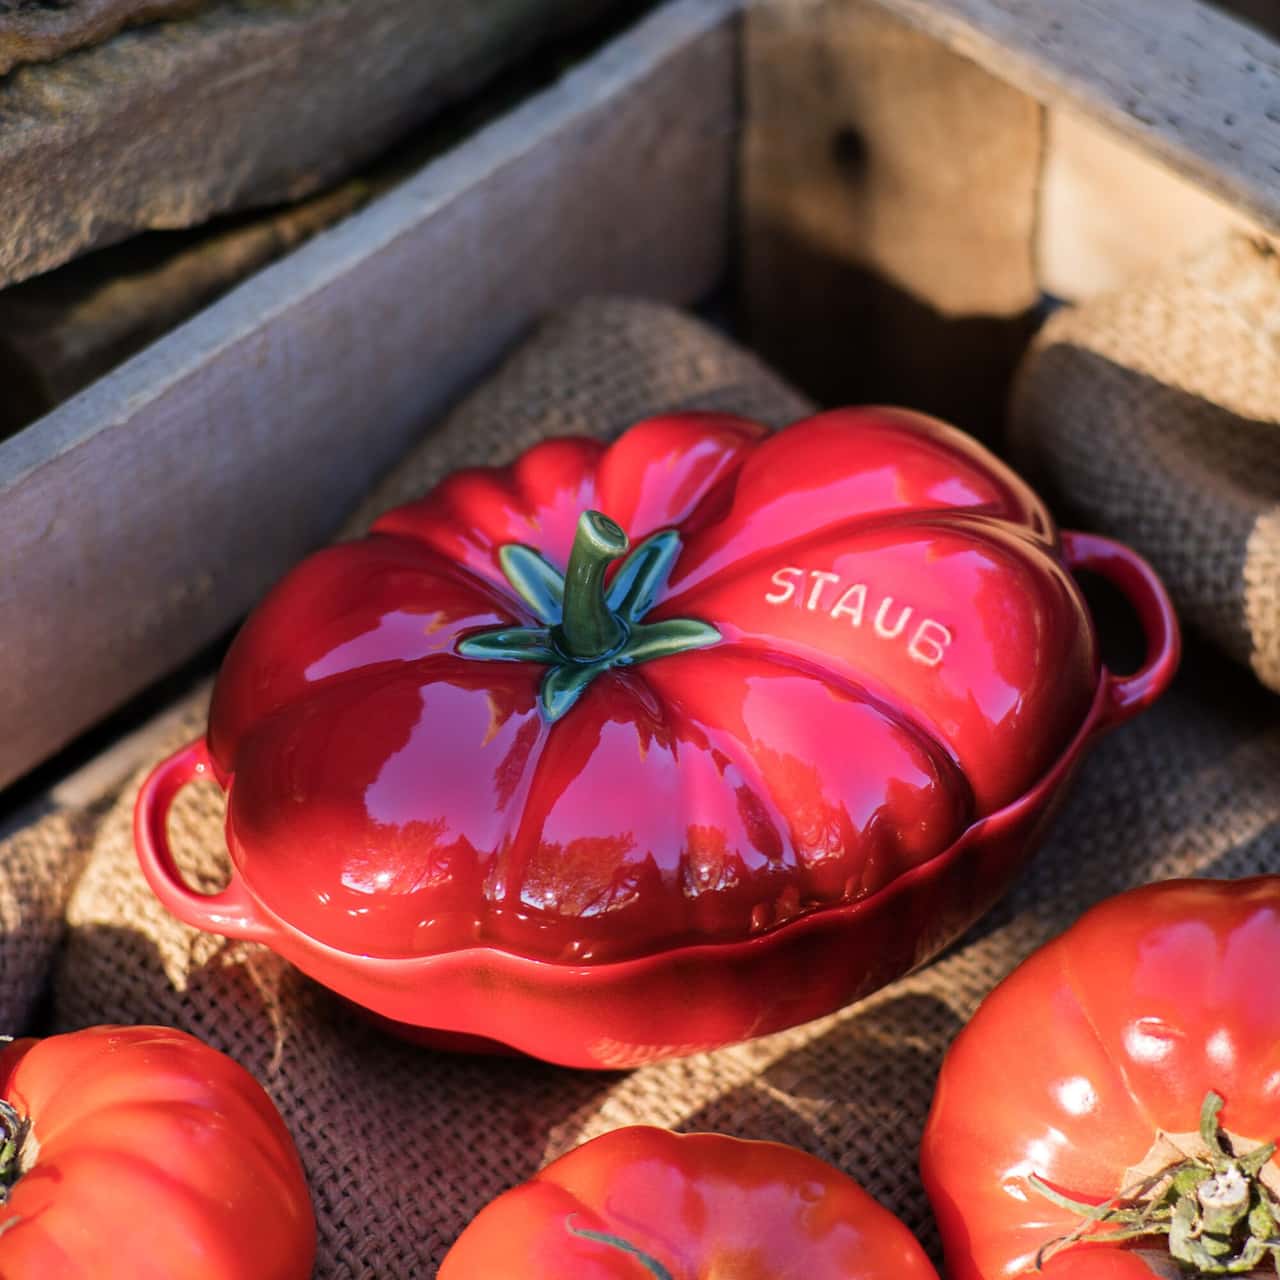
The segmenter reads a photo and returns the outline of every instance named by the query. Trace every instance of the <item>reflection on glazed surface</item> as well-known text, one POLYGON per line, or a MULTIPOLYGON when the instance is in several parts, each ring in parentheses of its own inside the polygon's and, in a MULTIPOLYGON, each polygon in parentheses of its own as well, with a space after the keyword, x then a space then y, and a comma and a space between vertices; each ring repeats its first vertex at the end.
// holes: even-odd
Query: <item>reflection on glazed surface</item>
POLYGON ((328 549, 292 573, 256 612, 229 653, 215 696, 208 736, 217 774, 231 785, 227 836, 246 883, 265 904, 286 903, 291 925, 347 952, 403 957, 484 944, 559 961, 612 961, 676 945, 754 937, 822 907, 862 900, 949 847, 974 821, 1019 797, 1047 770, 1082 722, 1098 683, 1098 656, 1081 595, 1061 564, 1049 516, 1028 489, 958 432, 893 410, 823 414, 769 439, 754 425, 717 415, 690 415, 643 424, 610 449, 591 441, 555 441, 533 449, 511 468, 458 473, 422 500, 384 516, 370 538, 328 549), (460 657, 457 642, 487 629, 538 623, 503 575, 498 552, 511 542, 532 546, 563 571, 580 514, 590 507, 611 516, 635 543, 659 529, 676 528, 684 545, 651 619, 696 618, 721 630, 721 644, 602 673, 561 720, 549 725, 537 706, 542 665, 460 657))

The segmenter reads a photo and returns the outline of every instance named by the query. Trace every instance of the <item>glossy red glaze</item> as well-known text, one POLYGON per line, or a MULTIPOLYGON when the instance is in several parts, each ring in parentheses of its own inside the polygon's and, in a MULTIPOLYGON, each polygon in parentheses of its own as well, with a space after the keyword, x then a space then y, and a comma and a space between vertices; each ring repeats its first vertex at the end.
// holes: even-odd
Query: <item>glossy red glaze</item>
POLYGON ((180 918, 218 932, 264 939, 311 974, 377 1014, 415 1027, 489 1037, 561 1063, 614 1066, 725 1043, 818 1016, 902 973, 952 939, 1003 891, 1088 740, 1151 701, 1173 676, 1178 630, 1160 583, 1133 554, 1102 539, 1057 534, 1043 505, 1019 479, 969 438, 937 421, 896 409, 825 413, 778 434, 725 415, 683 415, 641 423, 612 446, 574 439, 537 445, 511 467, 459 472, 422 500, 384 515, 368 538, 319 552, 286 578, 252 616, 227 656, 211 708, 207 762, 228 793, 227 835, 236 872, 226 893, 205 899, 183 886, 163 840, 171 792, 206 761, 197 748, 161 767, 139 799, 139 856, 157 893, 180 918), (560 721, 548 723, 537 704, 543 666, 461 657, 456 644, 486 630, 538 622, 504 577, 497 551, 510 543, 530 544, 563 569, 582 510, 608 514, 637 542, 657 530, 676 529, 683 549, 646 622, 693 618, 720 630, 719 644, 601 673, 560 721), (1150 654, 1141 672, 1119 680, 1102 669, 1089 613, 1069 569, 1083 564, 1112 578, 1129 594, 1148 631, 1150 654))
POLYGON ((747 1141, 719 1134, 677 1134, 645 1125, 614 1130, 573 1150, 485 1207, 456 1241, 440 1268, 439 1280, 489 1280, 518 1275, 524 1280, 713 1280, 786 1280, 937 1280, 937 1273, 907 1228, 841 1171, 805 1152, 776 1142, 747 1141))
MULTIPOLYGON (((1132 1187, 1132 1170, 1146 1158, 1160 1134, 1194 1135, 1203 1101, 1211 1090, 1226 1100, 1219 1119, 1222 1129, 1251 1144, 1280 1141, 1280 939, 1280 876, 1232 881, 1190 880, 1152 884, 1107 900, 1033 955, 991 993, 956 1040, 943 1065, 920 1153, 922 1173, 946 1247, 948 1274, 956 1280, 1000 1280, 1029 1273, 1039 1249, 1081 1225, 1078 1216, 1035 1193, 1028 1180, 1033 1173, 1070 1198, 1098 1204, 1132 1187)), ((1042 1273, 1053 1280, 1153 1280, 1176 1271, 1160 1236, 1112 1244, 1084 1243, 1053 1255, 1042 1273)))

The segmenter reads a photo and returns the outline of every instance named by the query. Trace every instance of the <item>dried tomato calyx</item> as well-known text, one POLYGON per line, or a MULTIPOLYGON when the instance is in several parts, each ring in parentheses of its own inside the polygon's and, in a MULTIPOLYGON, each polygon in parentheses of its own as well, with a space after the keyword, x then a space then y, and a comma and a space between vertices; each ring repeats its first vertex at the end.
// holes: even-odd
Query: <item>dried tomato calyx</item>
POLYGON ((0 1206, 7 1201, 10 1190, 23 1172, 23 1149, 30 1131, 30 1121, 22 1116, 9 1102, 0 1099, 0 1206))
POLYGON ((1171 1257, 1193 1273, 1205 1275, 1238 1275, 1250 1272, 1270 1261, 1280 1276, 1280 1203, 1260 1175, 1277 1150, 1273 1142, 1239 1154, 1217 1120, 1225 1102, 1211 1090, 1202 1103, 1199 1131, 1204 1153, 1171 1163, 1097 1206, 1068 1197, 1033 1174, 1028 1179, 1036 1193, 1084 1219, 1075 1230, 1046 1244, 1037 1252, 1036 1269, 1040 1269, 1054 1254, 1081 1242, 1098 1243, 1128 1240, 1151 1235, 1166 1235, 1171 1257))
POLYGON ((564 715, 596 676, 613 667, 631 665, 714 644, 722 638, 717 628, 696 619, 671 619, 647 624, 641 620, 657 601, 680 552, 680 537, 673 528, 655 533, 630 550, 626 533, 604 514, 588 510, 581 515, 567 567, 563 574, 534 548, 518 543, 507 544, 498 551, 502 572, 542 625, 492 628, 463 637, 455 648, 462 657, 540 663, 549 667, 540 687, 539 700, 544 717, 552 723, 564 715), (605 577, 610 563, 626 555, 606 590, 605 577))
POLYGON ((565 1228, 570 1234, 617 1249, 633 1257, 658 1280, 673 1280, 671 1272, 658 1261, 621 1237, 607 1233, 580 1228, 574 1225, 574 1215, 570 1215, 565 1222, 565 1228))

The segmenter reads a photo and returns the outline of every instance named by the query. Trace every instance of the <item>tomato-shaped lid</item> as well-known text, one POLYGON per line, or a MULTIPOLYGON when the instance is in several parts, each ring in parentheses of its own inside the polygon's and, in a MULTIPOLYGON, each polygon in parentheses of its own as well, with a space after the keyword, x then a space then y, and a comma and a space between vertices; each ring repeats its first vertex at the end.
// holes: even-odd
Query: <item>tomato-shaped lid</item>
POLYGON ((510 467, 464 471, 378 521, 368 537, 314 554, 272 591, 233 644, 217 684, 208 733, 214 767, 229 789, 227 833, 234 860, 252 892, 281 918, 320 941, 358 955, 411 956, 484 944, 559 962, 608 961, 694 943, 745 939, 827 907, 859 901, 946 849, 973 823, 1017 799, 1045 773, 1083 722, 1100 680, 1092 623, 1043 505, 1017 477, 971 439, 938 421, 900 410, 867 409, 826 412, 777 434, 727 415, 689 414, 644 421, 612 445, 572 438, 539 444, 510 467))

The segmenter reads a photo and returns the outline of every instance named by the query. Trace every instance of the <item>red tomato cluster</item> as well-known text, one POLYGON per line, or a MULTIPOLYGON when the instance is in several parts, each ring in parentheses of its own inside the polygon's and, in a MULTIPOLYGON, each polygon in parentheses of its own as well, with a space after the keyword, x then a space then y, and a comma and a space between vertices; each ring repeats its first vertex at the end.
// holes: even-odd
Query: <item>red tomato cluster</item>
MULTIPOLYGON (((991 993, 946 1056, 922 1145, 922 1172, 942 1236, 950 1280, 1005 1280, 1042 1273, 1054 1280, 1144 1280, 1193 1275, 1273 1275, 1280 1271, 1280 1175, 1273 1160, 1280 1122, 1280 876, 1241 881, 1175 881, 1147 886, 1103 903, 1028 960, 991 993)), ((937 1274, 905 1227, 842 1174, 805 1153, 774 1144, 636 1128, 616 1131, 568 1154, 486 1208, 459 1239, 440 1272, 440 1280, 481 1280, 517 1272, 528 1280, 719 1280, 927 1280, 937 1274)))

